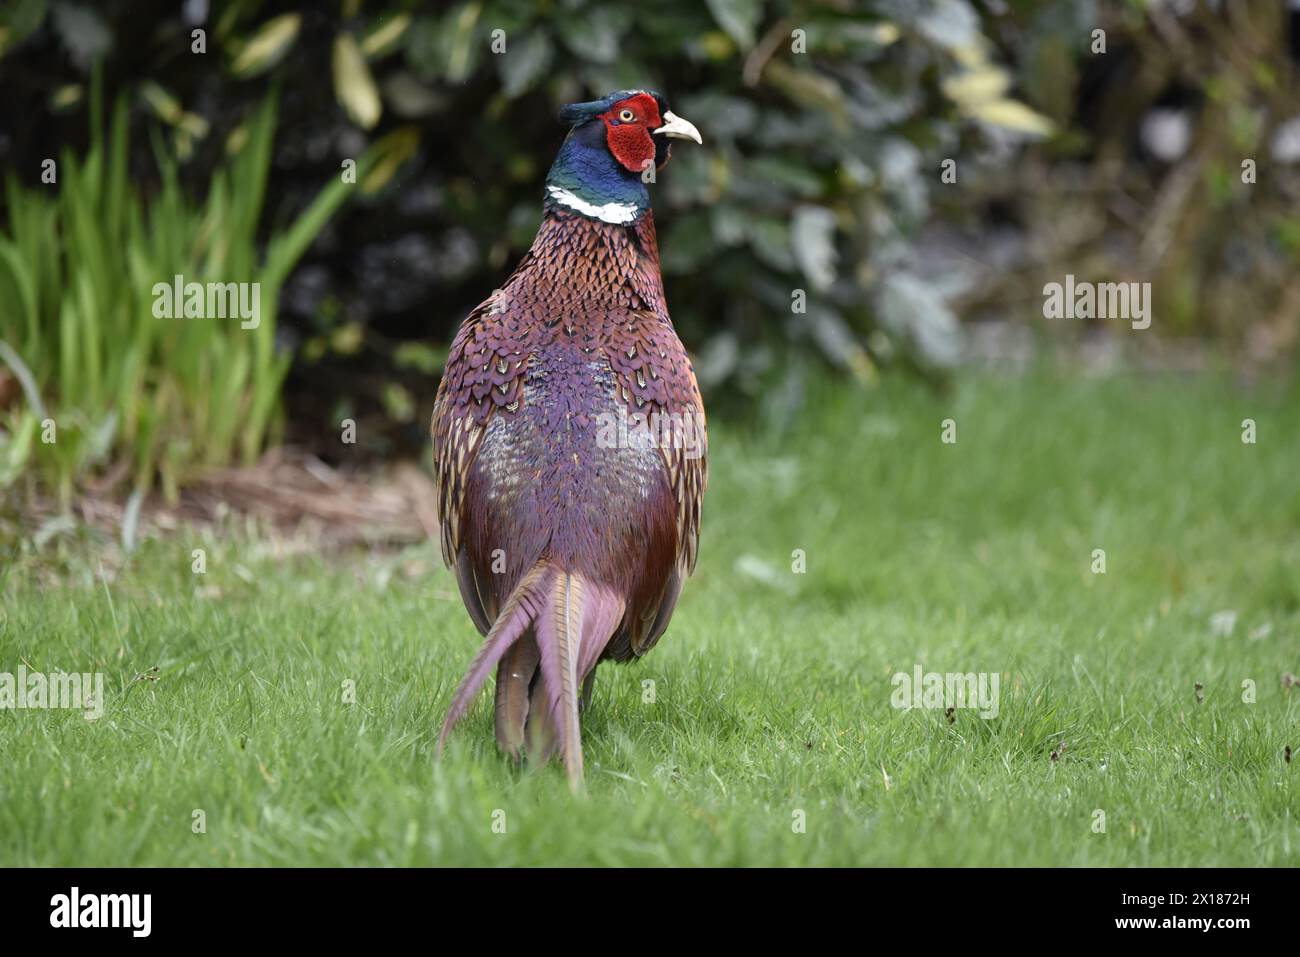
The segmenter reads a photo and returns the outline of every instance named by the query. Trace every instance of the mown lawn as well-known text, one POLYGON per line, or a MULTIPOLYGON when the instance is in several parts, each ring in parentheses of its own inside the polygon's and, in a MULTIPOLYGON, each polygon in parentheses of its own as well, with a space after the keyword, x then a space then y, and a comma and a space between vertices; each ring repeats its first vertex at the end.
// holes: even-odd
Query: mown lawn
POLYGON ((713 465, 700 567, 662 644, 636 667, 601 666, 594 709, 585 722, 588 794, 574 799, 556 765, 536 774, 512 770, 494 750, 486 695, 435 764, 434 739, 449 693, 476 649, 476 635, 432 546, 396 553, 277 558, 274 544, 237 534, 147 542, 105 584, 95 542, 58 540, 0 572, 0 669, 105 671, 106 713, 96 722, 70 711, 0 712, 0 865, 737 865, 1294 865, 1300 855, 1300 753, 1299 689, 1284 690, 1283 675, 1300 672, 1300 403, 1294 391, 1241 387, 1220 379, 1055 380, 1042 376, 1012 383, 970 377, 945 396, 895 383, 870 393, 828 390, 782 430, 713 429, 713 465), (920 664, 926 672, 998 672, 999 717, 891 707, 892 676, 920 664), (191 572, 192 548, 207 550, 207 574, 191 572), (956 420, 957 444, 940 442, 942 419, 956 420), (1242 419, 1255 419, 1258 443, 1242 444, 1242 419), (1094 549, 1105 549, 1106 574, 1093 574, 1094 549), (795 549, 806 554, 806 574, 792 573, 795 549), (344 682, 355 681, 356 704, 344 703, 344 682), (130 680, 157 665, 157 682, 130 680))

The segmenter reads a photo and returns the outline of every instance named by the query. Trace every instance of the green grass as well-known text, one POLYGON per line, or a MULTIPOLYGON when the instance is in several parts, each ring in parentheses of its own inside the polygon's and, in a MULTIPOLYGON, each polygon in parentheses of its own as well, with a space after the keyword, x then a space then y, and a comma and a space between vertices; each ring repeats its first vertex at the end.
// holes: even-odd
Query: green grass
POLYGON ((109 676, 107 711, 98 722, 64 711, 0 713, 0 865, 810 864, 919 865, 1295 865, 1300 848, 1300 756, 1287 765, 1283 747, 1300 750, 1300 690, 1283 691, 1281 675, 1300 671, 1300 512, 1295 392, 1243 390, 1216 380, 1034 380, 1018 383, 968 379, 945 397, 893 383, 874 393, 827 391, 783 433, 753 434, 717 425, 701 563, 663 643, 636 667, 601 666, 594 709, 585 721, 588 795, 571 797, 559 768, 517 773, 494 751, 485 696, 435 765, 434 736, 450 692, 476 648, 476 636, 432 547, 385 555, 277 560, 272 547, 241 535, 149 542, 105 585, 92 543, 59 541, 8 569, 0 618, 0 670, 102 670, 109 676), (891 708, 891 675, 920 663, 927 671, 1001 673, 999 717, 891 708), (1238 613, 1231 635, 1215 636, 1209 619, 1224 609, 1238 613), (958 444, 940 443, 940 420, 956 419, 958 444), (1241 419, 1256 419, 1259 444, 1241 443, 1241 419), (207 548, 207 575, 190 573, 194 547, 207 548), (1091 574, 1092 549, 1106 549, 1107 574, 1091 574), (806 550, 807 574, 790 574, 792 550, 806 550), (206 834, 192 833, 193 810, 206 812, 206 834), (356 681, 357 704, 341 702, 346 679, 356 681), (1242 702, 1244 680, 1257 683, 1257 702, 1242 702), (128 681, 158 664, 158 682, 128 681), (1094 810, 1105 811, 1106 833, 1093 833, 1094 810), (643 703, 643 681, 654 681, 656 703, 643 703), (795 811, 806 812, 806 833, 793 833, 795 811))

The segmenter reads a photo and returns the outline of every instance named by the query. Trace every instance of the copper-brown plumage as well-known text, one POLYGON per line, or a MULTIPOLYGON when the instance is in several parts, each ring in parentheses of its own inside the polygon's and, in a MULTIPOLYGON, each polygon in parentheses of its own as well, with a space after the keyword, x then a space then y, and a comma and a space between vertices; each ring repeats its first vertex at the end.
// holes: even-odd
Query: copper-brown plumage
POLYGON ((533 245, 505 284, 468 315, 454 340, 435 404, 432 431, 443 554, 455 571, 467 610, 486 640, 446 715, 439 748, 493 669, 496 673, 495 735, 503 751, 543 762, 558 750, 575 785, 581 778, 580 696, 587 700, 595 667, 604 657, 622 662, 645 654, 664 632, 696 557, 707 468, 702 401, 689 359, 670 322, 664 298, 654 226, 638 165, 667 162, 667 143, 652 138, 655 128, 681 125, 656 94, 630 91, 565 109, 574 127, 549 177, 546 211, 533 245), (622 432, 610 432, 614 420, 630 424, 622 432))

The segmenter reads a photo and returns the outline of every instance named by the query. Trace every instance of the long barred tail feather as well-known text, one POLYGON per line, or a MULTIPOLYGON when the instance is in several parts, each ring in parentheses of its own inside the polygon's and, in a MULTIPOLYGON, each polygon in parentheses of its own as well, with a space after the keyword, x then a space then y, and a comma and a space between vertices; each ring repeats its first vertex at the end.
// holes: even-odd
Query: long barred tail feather
POLYGON ((462 718, 494 667, 511 646, 526 630, 541 610, 547 581, 554 573, 550 567, 539 562, 523 578, 507 600, 487 636, 477 656, 458 687, 439 734, 437 753, 441 756, 448 735, 457 722, 462 718))
POLYGON ((502 750, 517 760, 525 749, 531 764, 544 765, 558 750, 572 788, 579 789, 584 774, 579 711, 579 693, 623 617, 626 603, 612 589, 590 582, 580 574, 561 570, 543 560, 531 569, 510 596, 485 639, 478 656, 458 688, 439 737, 439 754, 452 727, 462 718, 494 667, 497 671, 495 719, 497 738, 502 750))
POLYGON ((563 763, 571 785, 577 787, 584 775, 578 712, 578 665, 581 637, 581 618, 585 588, 583 579, 569 573, 562 573, 555 576, 545 612, 537 623, 537 641, 541 654, 541 666, 547 697, 545 703, 559 737, 559 746, 563 763))

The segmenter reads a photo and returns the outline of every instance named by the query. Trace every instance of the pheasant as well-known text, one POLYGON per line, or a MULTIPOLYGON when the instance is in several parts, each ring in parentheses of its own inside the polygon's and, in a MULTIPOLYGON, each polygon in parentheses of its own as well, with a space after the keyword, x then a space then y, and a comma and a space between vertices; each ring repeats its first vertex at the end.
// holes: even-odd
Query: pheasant
POLYGON ((485 641, 454 694, 439 736, 438 754, 494 670, 496 742, 515 761, 545 764, 558 752, 572 788, 579 789, 584 774, 579 712, 589 706, 596 665, 605 658, 622 663, 644 656, 664 633, 696 559, 708 460, 703 406, 694 371, 667 313, 647 184, 669 159, 672 139, 702 140, 694 125, 672 113, 658 92, 630 90, 561 108, 560 121, 571 128, 546 179, 543 218, 531 247, 504 285, 468 314, 454 339, 435 402, 431 428, 443 556, 456 575, 464 605, 485 641))

